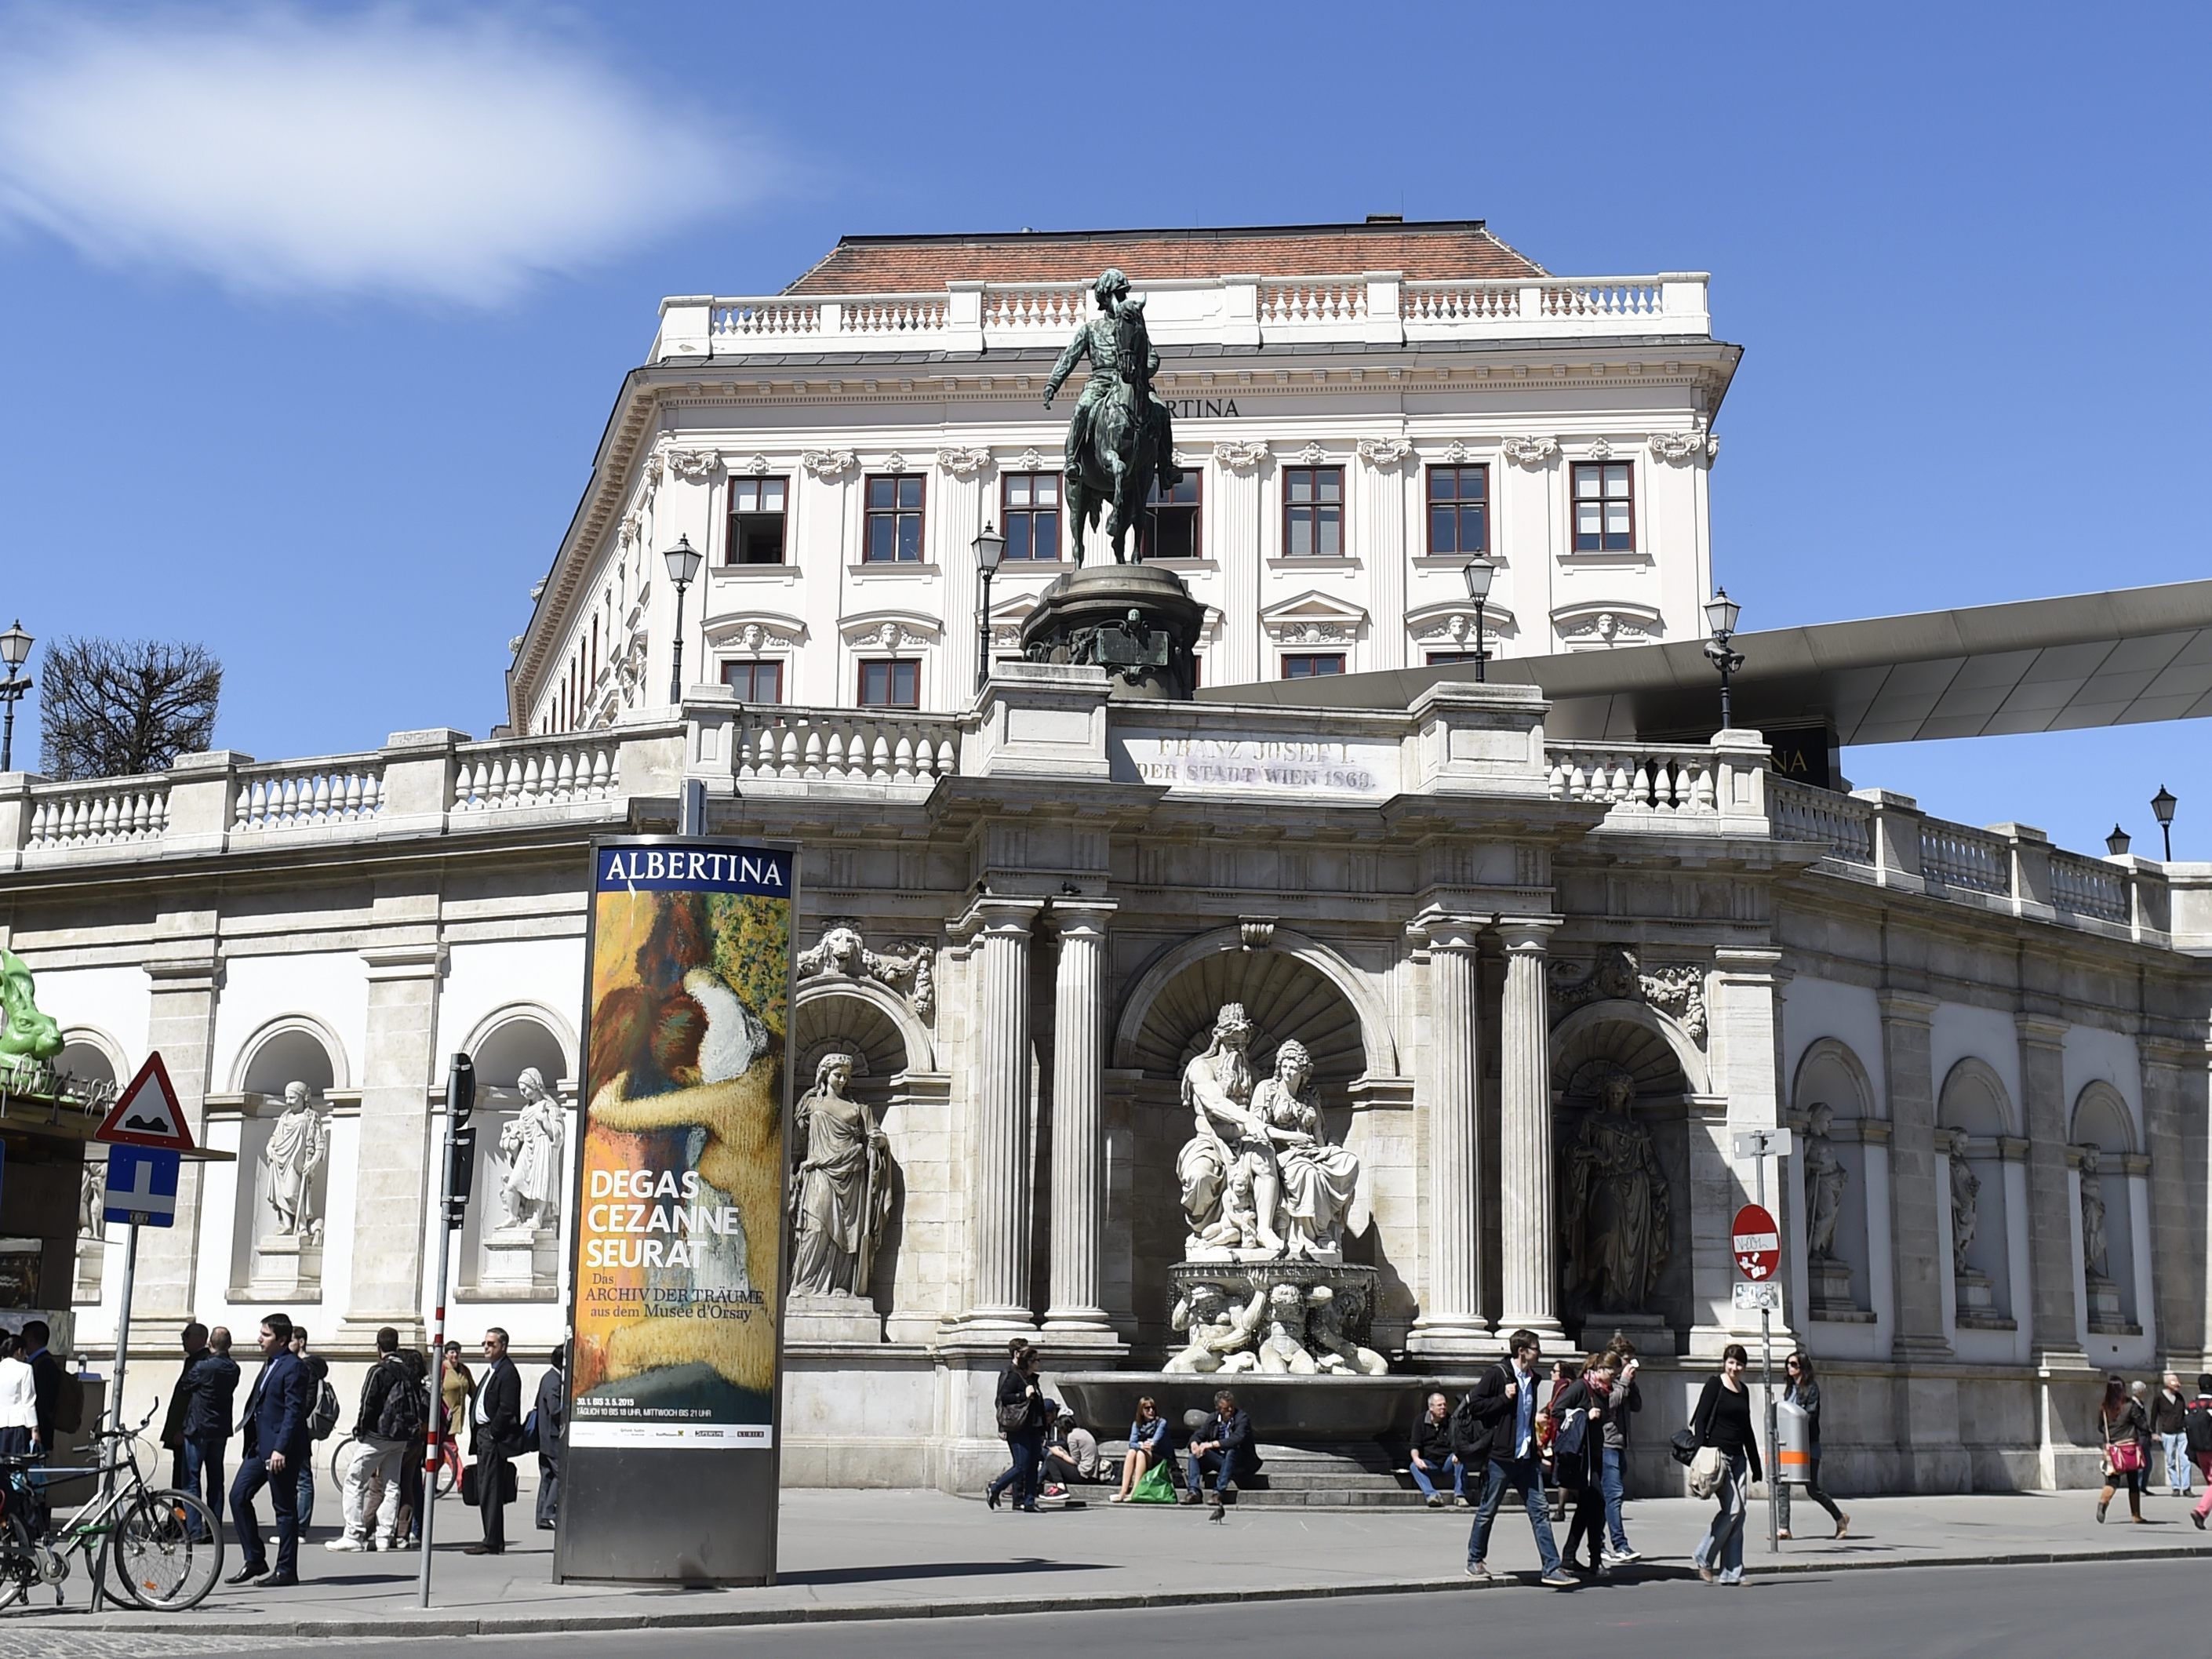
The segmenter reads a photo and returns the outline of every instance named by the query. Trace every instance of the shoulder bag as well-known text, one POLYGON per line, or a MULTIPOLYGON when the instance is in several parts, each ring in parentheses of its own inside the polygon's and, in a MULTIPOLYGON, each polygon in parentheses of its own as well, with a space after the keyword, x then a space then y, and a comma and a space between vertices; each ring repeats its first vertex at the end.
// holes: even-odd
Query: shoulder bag
POLYGON ((1698 1449, 1689 1466, 1688 1487, 1693 1498, 1711 1498, 1720 1484, 1724 1468, 1722 1454, 1717 1447, 1706 1446, 1698 1449))

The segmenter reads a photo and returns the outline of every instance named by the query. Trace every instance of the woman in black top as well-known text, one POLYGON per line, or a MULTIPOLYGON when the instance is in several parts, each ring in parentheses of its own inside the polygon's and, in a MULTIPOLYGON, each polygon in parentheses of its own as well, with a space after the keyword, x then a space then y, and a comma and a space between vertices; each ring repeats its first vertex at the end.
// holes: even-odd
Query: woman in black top
POLYGON ((1552 1442, 1556 1477, 1563 1491, 1574 1498, 1573 1517, 1562 1554, 1569 1566, 1577 1565, 1580 1545, 1587 1536, 1590 1558, 1589 1571, 1601 1577, 1607 1570, 1602 1553, 1606 1542, 1606 1505, 1603 1482, 1604 1426, 1609 1416, 1613 1371, 1609 1353, 1593 1353, 1588 1357, 1580 1376, 1555 1394, 1548 1408, 1554 1425, 1552 1442))
POLYGON ((1020 1338, 1010 1344, 1010 1363, 1000 1377, 994 1401, 1001 1431, 1008 1443, 1012 1459, 1009 1468, 987 1488, 987 1504, 995 1510, 1003 1492, 1012 1487, 1015 1508, 1030 1513, 1041 1513, 1036 1504, 1038 1468, 1042 1457, 1045 1428, 1056 1414, 1055 1404, 1044 1397, 1036 1377, 1038 1351, 1020 1338))
POLYGON ((1718 1506, 1708 1533, 1693 1556, 1701 1579, 1707 1583, 1741 1584, 1743 1573, 1743 1535, 1748 1481, 1764 1478, 1743 1376, 1748 1356, 1743 1346, 1731 1343, 1724 1348, 1720 1374, 1708 1378, 1692 1422, 1701 1449, 1711 1447, 1721 1453, 1722 1477, 1715 1493, 1718 1506))
MULTIPOLYGON (((1784 1399, 1805 1413, 1808 1419, 1808 1469, 1804 1494, 1825 1509, 1835 1524, 1834 1538, 1846 1537, 1850 1521, 1820 1485, 1821 1440, 1820 1395, 1810 1355, 1801 1347, 1785 1360, 1787 1381, 1784 1399)), ((1790 1489, 1787 1484, 1778 1484, 1780 1538, 1791 1538, 1790 1510, 1790 1489)))
POLYGON ((2147 1394, 2147 1386, 2138 1381, 2130 1390, 2118 1376, 2112 1376, 2107 1382, 2099 1416, 2105 1447, 2105 1482, 2098 1502, 2096 1517, 2101 1524, 2116 1489, 2124 1486, 2128 1493, 2131 1521, 2142 1525, 2141 1498, 2144 1486, 2151 1433, 2149 1418, 2142 1396, 2147 1394), (2130 1470, 2118 1466, 2131 1456, 2134 1466, 2130 1470))

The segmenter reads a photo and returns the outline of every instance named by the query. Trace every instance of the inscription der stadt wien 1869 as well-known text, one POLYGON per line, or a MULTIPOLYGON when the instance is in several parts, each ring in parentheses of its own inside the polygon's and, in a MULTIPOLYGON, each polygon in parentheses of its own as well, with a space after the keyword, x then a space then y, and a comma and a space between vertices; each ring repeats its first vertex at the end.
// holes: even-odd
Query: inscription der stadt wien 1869
POLYGON ((1255 790, 1387 796, 1396 789, 1397 746, 1336 742, 1130 735, 1122 744, 1127 757, 1127 776, 1130 781, 1196 791, 1255 790))

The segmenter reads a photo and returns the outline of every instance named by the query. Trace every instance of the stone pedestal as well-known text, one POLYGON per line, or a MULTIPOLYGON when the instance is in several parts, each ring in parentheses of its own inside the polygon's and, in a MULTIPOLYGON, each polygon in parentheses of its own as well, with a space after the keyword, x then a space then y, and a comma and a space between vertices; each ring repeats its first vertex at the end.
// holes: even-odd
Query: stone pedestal
POLYGON ((883 1340, 883 1320, 869 1300, 848 1293, 815 1293, 789 1295, 785 1303, 782 1334, 787 1343, 880 1344, 883 1340))
POLYGON ((485 1233, 482 1243, 483 1255, 477 1289, 482 1295, 526 1298, 555 1293, 558 1285, 558 1235, 556 1229, 507 1226, 485 1233))
MULTIPOLYGON (((1370 1347, 1373 1311, 1379 1286, 1380 1271, 1367 1266, 1277 1260, 1224 1261, 1185 1262, 1170 1268, 1170 1305, 1186 1300, 1192 1287, 1204 1283, 1219 1288, 1226 1310, 1237 1313, 1249 1306, 1255 1296, 1267 1297, 1280 1284, 1296 1286, 1303 1297, 1318 1285, 1330 1289, 1344 1334, 1357 1346, 1370 1347)), ((1218 1375, 1251 1375, 1259 1370, 1257 1353, 1267 1335, 1267 1323, 1264 1316, 1246 1347, 1230 1355, 1218 1375)), ((1317 1363, 1326 1357, 1326 1352, 1309 1340, 1307 1347, 1317 1363)), ((1171 1334, 1171 1347, 1178 1352, 1188 1340, 1182 1332, 1171 1334)))
POLYGON ((2090 1274, 2086 1279, 2087 1327, 2092 1333, 2112 1335, 2138 1334, 2138 1328, 2126 1319, 2118 1287, 2114 1282, 2100 1275, 2090 1274))
POLYGON ((106 1255, 105 1240, 98 1237, 81 1235, 76 1242, 72 1302, 80 1306, 96 1306, 101 1296, 106 1255))
POLYGON ((1020 632, 1024 653, 1031 661, 1096 665, 1108 670, 1109 701, 1189 701, 1195 689, 1194 647, 1204 623, 1205 609, 1174 572, 1156 565, 1093 563, 1065 574, 1047 587, 1020 632))
POLYGON ((282 1305, 289 1300, 319 1299, 323 1251, 321 1244, 295 1235, 269 1234, 256 1240, 253 1273, 249 1292, 253 1300, 282 1305))
POLYGON ((1640 1359, 1670 1358, 1677 1352, 1677 1334, 1662 1316, 1646 1313, 1613 1314, 1593 1312, 1587 1314, 1578 1334, 1577 1346, 1586 1352, 1604 1349, 1617 1331, 1632 1343, 1640 1359))
POLYGON ((1873 1322, 1873 1313, 1857 1306, 1853 1295, 1850 1268, 1848 1264, 1832 1257, 1810 1260, 1807 1268, 1807 1295, 1810 1317, 1829 1322, 1873 1322))
POLYGON ((1987 1275, 1971 1268, 1954 1275, 1955 1323, 1961 1328, 2008 1330, 2014 1328, 2014 1322, 1999 1311, 1993 1284, 1987 1275))

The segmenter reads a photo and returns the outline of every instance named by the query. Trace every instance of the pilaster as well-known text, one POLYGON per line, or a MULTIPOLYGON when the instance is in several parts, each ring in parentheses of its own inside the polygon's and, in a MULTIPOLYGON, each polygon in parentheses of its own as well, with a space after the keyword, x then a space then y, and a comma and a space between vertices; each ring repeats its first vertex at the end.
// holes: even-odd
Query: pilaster
POLYGON ((1422 1309, 1409 1334, 1408 1347, 1416 1354, 1443 1356, 1484 1354, 1496 1351, 1480 1309, 1482 1172, 1479 1130, 1480 1015, 1477 997, 1477 925, 1472 919, 1426 919, 1431 1040, 1428 1084, 1428 1268, 1422 1309))
POLYGON ((1944 1333, 1940 1274, 1950 1261, 1948 1241, 1937 1236, 1942 1211, 1937 1183, 1948 1176, 1936 1151, 1936 1105, 1930 1042, 1934 1000, 1902 990, 1885 989, 1878 994, 1892 1134, 1889 1152, 1894 1316, 1893 1352, 1900 1360, 1948 1358, 1951 1349, 1944 1333))
POLYGON ((1507 961, 1501 1017, 1501 1178, 1502 1332, 1526 1327, 1549 1342, 1564 1338, 1557 1316, 1558 1249, 1547 1008, 1545 981, 1547 940, 1561 918, 1509 918, 1496 929, 1507 961))
POLYGON ((2016 1016, 2022 1095, 2022 1117, 2028 1145, 2027 1164, 2029 1259, 2033 1313, 2031 1355, 2039 1365, 2087 1364, 2081 1352, 2076 1302, 2075 1240, 2079 1225, 2078 1201, 2069 1180, 2067 1102, 2063 1064, 2064 1022, 2024 1012, 2016 1016))
MULTIPOLYGON (((367 1025, 351 1273, 340 1344, 367 1343, 381 1324, 398 1326, 404 1343, 422 1328, 424 1243, 428 1230, 430 1092, 436 1081, 435 1036, 438 994, 446 963, 446 947, 434 938, 368 947, 362 953, 367 977, 367 1025)), ((439 1246, 446 1242, 441 1227, 435 1236, 439 1246)))
POLYGON ((977 1037, 971 1134, 972 1279, 969 1306, 953 1322, 956 1338, 996 1343, 1036 1328, 1027 1296, 1031 1237, 1031 1160, 1030 974, 1033 927, 1042 901, 987 896, 978 898, 960 926, 980 934, 981 967, 972 1027, 977 1037))
POLYGON ((1055 981, 1053 1085, 1052 1203, 1049 1304, 1043 1328, 1057 1363, 1065 1364, 1070 1348, 1117 1353, 1122 1345, 1109 1323, 1103 1304, 1105 1187, 1103 1081, 1104 1041, 1102 963, 1110 902, 1055 902, 1053 913, 1059 924, 1060 953, 1055 981))
MULTIPOLYGON (((221 959, 212 952, 145 963, 152 991, 146 1038, 148 1051, 161 1053, 196 1145, 205 1145, 205 1097, 210 1091, 215 1012, 222 975, 221 959)), ((208 1166, 201 1160, 186 1158, 181 1167, 175 1219, 172 1227, 142 1229, 133 1291, 133 1322, 159 1328, 192 1320, 197 1300, 196 1269, 208 1166)))

